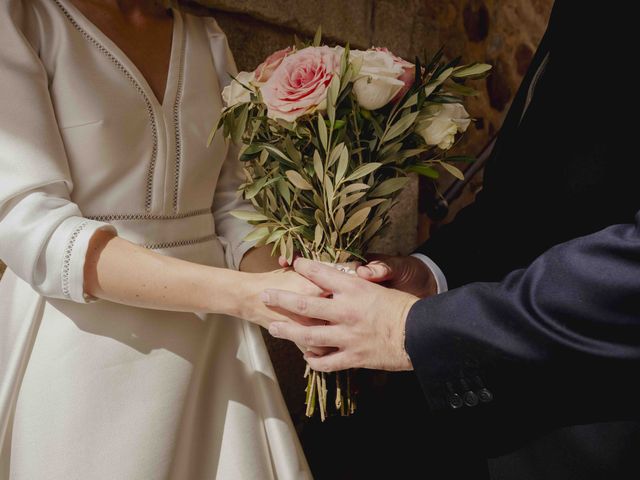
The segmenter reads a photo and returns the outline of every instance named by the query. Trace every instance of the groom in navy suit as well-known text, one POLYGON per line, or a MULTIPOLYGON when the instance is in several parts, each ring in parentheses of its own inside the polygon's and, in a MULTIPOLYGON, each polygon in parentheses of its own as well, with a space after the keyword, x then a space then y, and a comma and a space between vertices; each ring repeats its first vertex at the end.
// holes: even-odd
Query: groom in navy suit
MULTIPOLYGON (((358 275, 410 293, 383 288, 306 260, 296 260, 295 269, 335 294, 332 299, 311 299, 280 291, 267 291, 267 304, 329 321, 328 327, 306 327, 293 324, 273 324, 271 334, 307 345, 338 347, 336 352, 322 357, 306 354, 311 367, 326 371, 355 367, 414 371, 427 397, 422 408, 431 412, 424 434, 424 458, 414 459, 411 469, 423 462, 424 470, 411 475, 406 463, 396 462, 387 470, 399 472, 398 478, 428 478, 433 446, 439 443, 444 461, 430 479, 460 478, 460 465, 471 466, 469 458, 481 458, 470 478, 481 478, 488 471, 492 479, 620 480, 640 478, 640 166, 637 141, 629 128, 638 124, 633 43, 629 38, 630 7, 622 1, 571 3, 557 0, 547 31, 509 113, 485 171, 484 189, 475 203, 418 250, 430 258, 431 269, 415 257, 391 258, 361 268, 358 275)), ((376 442, 391 446, 403 440, 384 428, 376 442)), ((407 410, 415 405, 407 387, 407 410)), ((377 434, 374 422, 369 434, 377 434)))

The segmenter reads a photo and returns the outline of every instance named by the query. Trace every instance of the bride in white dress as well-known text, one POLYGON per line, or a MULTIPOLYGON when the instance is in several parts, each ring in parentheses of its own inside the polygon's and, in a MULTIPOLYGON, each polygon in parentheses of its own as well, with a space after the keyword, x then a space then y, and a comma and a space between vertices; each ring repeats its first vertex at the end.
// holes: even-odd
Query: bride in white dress
POLYGON ((248 273, 237 271, 241 261, 248 269, 267 268, 261 252, 240 241, 251 228, 228 213, 244 206, 235 193, 241 179, 240 163, 219 136, 208 149, 205 141, 222 107, 220 92, 235 68, 223 33, 214 21, 158 8, 152 0, 0 0, 0 257, 9 266, 0 284, 0 479, 36 480, 263 479, 310 479, 310 473, 284 403, 257 324, 264 326, 281 316, 263 306, 259 292, 273 286, 317 294, 317 288, 292 272, 248 273), (132 23, 109 24, 113 16, 137 23, 145 37, 136 38, 132 23))

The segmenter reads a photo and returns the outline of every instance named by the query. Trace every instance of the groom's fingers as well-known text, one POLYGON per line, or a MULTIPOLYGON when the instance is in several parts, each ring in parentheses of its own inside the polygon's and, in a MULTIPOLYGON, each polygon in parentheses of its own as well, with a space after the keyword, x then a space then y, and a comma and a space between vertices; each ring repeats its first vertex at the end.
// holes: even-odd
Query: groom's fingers
POLYGON ((346 352, 338 351, 337 352, 322 356, 317 356, 311 352, 307 352, 304 357, 310 367, 314 370, 322 372, 332 372, 344 370, 355 367, 349 360, 349 356, 346 352))
POLYGON ((332 292, 338 292, 342 290, 347 289, 354 280, 353 276, 346 273, 342 272, 331 266, 322 264, 322 263, 302 258, 299 258, 294 261, 294 267, 295 271, 307 278, 324 290, 332 292))
POLYGON ((264 291, 261 298, 265 305, 277 310, 282 309, 300 316, 312 319, 318 319, 334 321, 338 318, 340 313, 334 300, 318 297, 304 296, 293 292, 282 290, 269 289, 264 291))
MULTIPOLYGON (((269 333, 276 338, 286 339, 307 347, 339 347, 340 341, 340 335, 338 329, 332 326, 324 326, 306 327, 292 323, 282 322, 273 322, 269 327, 269 333)), ((315 355, 318 354, 311 352, 315 355)))

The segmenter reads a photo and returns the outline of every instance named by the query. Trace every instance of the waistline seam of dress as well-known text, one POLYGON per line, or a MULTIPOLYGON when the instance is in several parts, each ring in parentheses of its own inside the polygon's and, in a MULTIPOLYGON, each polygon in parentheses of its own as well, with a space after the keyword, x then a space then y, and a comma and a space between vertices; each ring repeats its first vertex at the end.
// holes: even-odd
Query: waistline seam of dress
POLYGON ((150 164, 147 173, 145 207, 147 212, 151 211, 152 202, 153 176, 157 159, 158 149, 158 130, 155 115, 152 104, 142 87, 127 68, 103 45, 90 34, 78 23, 65 6, 62 5, 59 0, 54 0, 54 2, 74 28, 101 53, 107 57, 124 75, 133 85, 142 97, 145 103, 151 127, 152 133, 153 144, 150 164))
POLYGON ((174 183, 173 202, 174 212, 178 212, 178 203, 179 187, 182 157, 182 142, 180 124, 180 106, 183 90, 184 70, 186 46, 186 41, 185 28, 182 28, 182 34, 179 69, 178 74, 178 80, 176 97, 174 102, 173 111, 173 115, 175 142, 175 150, 176 154, 175 161, 174 183))
POLYGON ((149 220, 172 220, 188 218, 208 214, 212 214, 211 208, 204 208, 188 212, 167 215, 143 213, 121 214, 111 214, 87 215, 86 218, 98 221, 120 221, 149 220))
POLYGON ((167 242, 146 244, 143 245, 144 248, 153 250, 158 249, 164 249, 177 247, 188 246, 192 245, 211 241, 218 238, 216 234, 211 234, 209 235, 193 239, 175 241, 171 242, 167 242))

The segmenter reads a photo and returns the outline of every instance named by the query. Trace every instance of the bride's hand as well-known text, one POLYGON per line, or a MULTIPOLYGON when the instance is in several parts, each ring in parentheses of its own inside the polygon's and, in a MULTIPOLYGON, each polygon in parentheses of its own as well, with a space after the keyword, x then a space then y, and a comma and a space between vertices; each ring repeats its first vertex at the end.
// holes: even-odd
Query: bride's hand
POLYGON ((307 324, 324 325, 323 321, 310 320, 280 309, 267 307, 261 297, 265 289, 275 288, 297 292, 302 295, 313 296, 322 296, 326 293, 313 283, 291 269, 283 269, 270 272, 242 274, 246 276, 238 287, 237 292, 235 315, 257 324, 267 329, 273 321, 290 321, 303 322, 307 324))

